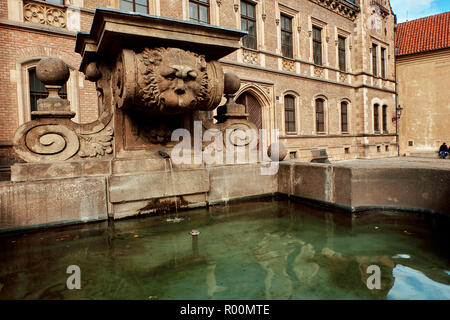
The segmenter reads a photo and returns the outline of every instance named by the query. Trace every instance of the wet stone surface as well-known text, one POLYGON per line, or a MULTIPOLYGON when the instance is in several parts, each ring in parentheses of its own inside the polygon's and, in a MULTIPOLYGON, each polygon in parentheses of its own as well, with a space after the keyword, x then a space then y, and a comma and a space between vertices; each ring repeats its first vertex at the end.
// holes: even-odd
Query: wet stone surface
POLYGON ((105 222, 0 237, 0 299, 257 299, 450 299, 449 253, 446 246, 449 242, 448 228, 449 222, 446 217, 376 212, 352 216, 348 214, 334 213, 282 200, 257 200, 157 216, 117 221, 112 224, 105 222), (65 270, 71 265, 78 265, 81 271, 81 290, 68 290, 66 286, 68 275, 65 270), (378 291, 367 288, 368 267, 372 265, 379 266, 381 273, 381 287, 378 291), (193 236, 189 233, 197 229, 200 234, 193 236))

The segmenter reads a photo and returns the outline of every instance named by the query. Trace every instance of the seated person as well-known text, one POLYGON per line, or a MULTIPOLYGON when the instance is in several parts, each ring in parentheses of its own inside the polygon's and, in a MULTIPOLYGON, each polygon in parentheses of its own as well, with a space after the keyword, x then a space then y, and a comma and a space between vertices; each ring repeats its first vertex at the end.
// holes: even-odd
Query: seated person
POLYGON ((449 152, 449 149, 445 142, 440 146, 439 153, 439 155, 444 159, 448 156, 449 152))

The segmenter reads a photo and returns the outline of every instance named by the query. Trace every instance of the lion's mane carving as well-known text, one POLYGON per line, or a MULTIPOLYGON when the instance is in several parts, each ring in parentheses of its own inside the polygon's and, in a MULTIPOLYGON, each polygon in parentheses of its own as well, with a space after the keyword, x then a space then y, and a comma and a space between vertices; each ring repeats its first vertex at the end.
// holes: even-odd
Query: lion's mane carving
POLYGON ((204 56, 177 48, 158 48, 154 49, 145 49, 141 54, 137 55, 138 68, 137 72, 138 92, 138 96, 141 100, 136 104, 150 108, 150 111, 156 108, 159 112, 166 113, 181 113, 196 109, 200 109, 210 101, 210 93, 207 64, 205 60, 204 56))

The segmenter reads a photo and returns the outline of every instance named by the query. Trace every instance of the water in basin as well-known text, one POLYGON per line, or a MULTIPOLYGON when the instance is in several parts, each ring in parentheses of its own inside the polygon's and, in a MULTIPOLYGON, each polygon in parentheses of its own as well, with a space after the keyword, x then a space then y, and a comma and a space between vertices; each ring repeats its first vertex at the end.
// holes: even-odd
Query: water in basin
POLYGON ((105 222, 66 227, 0 237, 0 299, 271 299, 450 299, 449 222, 448 217, 409 213, 375 212, 354 215, 328 211, 285 200, 261 199, 213 207, 179 212, 183 220, 176 224, 168 222, 165 216, 149 216, 110 223, 105 222), (67 266, 79 265, 81 273, 81 290, 67 290, 67 266), (368 289, 368 266, 379 266, 381 289, 368 289), (191 230, 198 230, 200 234, 192 236, 191 230))

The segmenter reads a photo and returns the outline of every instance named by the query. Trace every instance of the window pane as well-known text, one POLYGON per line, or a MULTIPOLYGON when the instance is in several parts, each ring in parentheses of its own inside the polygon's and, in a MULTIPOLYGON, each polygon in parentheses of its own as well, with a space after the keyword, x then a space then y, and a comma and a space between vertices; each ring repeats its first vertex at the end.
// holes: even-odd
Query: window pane
POLYGON ((147 7, 148 3, 147 4, 147 0, 135 0, 135 2, 137 5, 141 5, 142 6, 147 7))
POLYGON ((201 2, 206 3, 204 4, 209 4, 209 0, 198 0, 201 2))
POLYGON ((247 10, 247 16, 253 18, 255 17, 255 13, 254 6, 249 4, 248 3, 247 10))
POLYGON ((189 13, 190 19, 192 19, 198 21, 198 17, 197 4, 190 2, 189 5, 189 13))
POLYGON ((127 11, 131 11, 132 13, 133 9, 133 3, 128 1, 122 0, 120 2, 120 10, 127 11))
POLYGON ((141 13, 147 14, 148 13, 148 9, 147 6, 143 6, 138 4, 136 4, 136 12, 141 13))
POLYGON ((240 7, 241 11, 241 15, 246 15, 244 16, 248 15, 246 13, 246 6, 247 6, 245 2, 241 1, 240 7))
POLYGON ((48 0, 45 2, 56 4, 62 5, 64 4, 64 0, 48 0))
POLYGON ((200 15, 200 21, 206 23, 208 23, 208 7, 202 6, 199 7, 200 15))
POLYGON ((255 25, 253 21, 248 21, 248 30, 250 35, 254 35, 255 33, 255 25))
POLYGON ((254 49, 256 49, 256 42, 254 37, 248 37, 248 47, 254 49))

